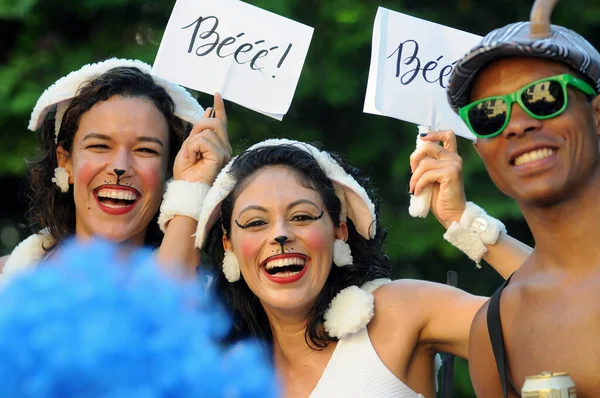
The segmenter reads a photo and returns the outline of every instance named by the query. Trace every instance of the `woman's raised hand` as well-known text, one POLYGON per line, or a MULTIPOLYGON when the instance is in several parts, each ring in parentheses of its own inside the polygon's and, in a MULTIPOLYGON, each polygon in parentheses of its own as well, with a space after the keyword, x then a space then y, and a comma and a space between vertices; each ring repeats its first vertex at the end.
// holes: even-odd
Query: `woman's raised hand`
POLYGON ((212 108, 207 108, 201 120, 194 125, 188 137, 183 143, 181 148, 176 157, 173 168, 173 176, 175 180, 184 180, 212 185, 218 173, 231 158, 232 150, 228 137, 227 126, 227 118, 223 100, 220 94, 216 93, 214 97, 214 118, 211 118, 212 108))
POLYGON ((415 195, 419 195, 426 186, 433 184, 431 210, 442 225, 447 229, 455 221, 459 221, 464 211, 466 202, 462 177, 462 160, 457 151, 456 139, 452 130, 431 132, 424 136, 419 137, 426 143, 411 154, 410 161, 412 176, 410 180, 409 191, 415 195))

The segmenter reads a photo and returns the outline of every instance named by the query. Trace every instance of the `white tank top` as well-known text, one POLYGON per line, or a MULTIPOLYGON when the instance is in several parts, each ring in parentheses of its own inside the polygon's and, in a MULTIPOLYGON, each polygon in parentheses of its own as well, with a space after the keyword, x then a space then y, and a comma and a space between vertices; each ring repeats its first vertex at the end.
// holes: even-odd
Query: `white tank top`
POLYGON ((415 393, 393 374, 381 361, 372 344, 366 326, 356 333, 347 336, 339 340, 331 358, 315 388, 309 398, 353 397, 368 398, 372 397, 383 398, 387 397, 402 398, 424 398, 421 394, 415 393))

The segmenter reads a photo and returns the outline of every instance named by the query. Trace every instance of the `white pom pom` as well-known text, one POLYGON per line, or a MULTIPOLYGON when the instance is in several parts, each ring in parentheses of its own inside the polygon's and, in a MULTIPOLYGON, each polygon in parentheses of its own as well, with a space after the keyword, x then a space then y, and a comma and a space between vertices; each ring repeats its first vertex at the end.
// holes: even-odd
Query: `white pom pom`
POLYGON ((342 338, 347 335, 357 332, 368 324, 374 315, 374 297, 371 293, 367 293, 357 286, 349 286, 338 293, 331 302, 329 308, 324 315, 324 326, 325 330, 331 337, 342 338))
POLYGON ((240 278, 240 269, 238 261, 234 253, 230 250, 226 250, 224 254, 223 265, 222 263, 223 272, 227 280, 231 283, 238 281, 240 278))
POLYGON ((336 239, 334 243, 333 260, 334 264, 340 267, 353 264, 353 259, 350 246, 344 241, 340 239, 336 239))
POLYGON ((65 193, 69 191, 69 175, 66 169, 61 167, 57 167, 54 171, 54 177, 50 180, 54 183, 60 188, 61 192, 65 193))

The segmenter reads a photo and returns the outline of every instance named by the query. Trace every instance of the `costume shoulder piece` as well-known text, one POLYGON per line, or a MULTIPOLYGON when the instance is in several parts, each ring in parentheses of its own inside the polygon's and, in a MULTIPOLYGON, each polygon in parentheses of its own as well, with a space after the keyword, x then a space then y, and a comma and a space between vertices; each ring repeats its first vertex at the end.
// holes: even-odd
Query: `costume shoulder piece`
POLYGON ((329 336, 340 339, 346 336, 357 332, 368 325, 374 315, 374 299, 373 292, 378 288, 392 281, 386 278, 382 278, 367 282, 360 287, 354 285, 341 290, 333 299, 324 315, 324 327, 329 336))
POLYGON ((54 238, 49 234, 47 230, 43 230, 36 234, 31 235, 16 246, 7 260, 0 276, 0 285, 4 284, 16 275, 27 270, 34 269, 43 258, 46 253, 44 247, 48 248, 54 244, 54 238))

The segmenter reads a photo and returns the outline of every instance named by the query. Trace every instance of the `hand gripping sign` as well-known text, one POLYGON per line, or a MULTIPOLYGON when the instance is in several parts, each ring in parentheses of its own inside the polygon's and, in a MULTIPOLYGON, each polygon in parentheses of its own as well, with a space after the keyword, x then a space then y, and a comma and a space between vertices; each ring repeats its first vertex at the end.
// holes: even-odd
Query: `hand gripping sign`
MULTIPOLYGON (((418 132, 425 132, 429 130, 454 130, 455 134, 471 139, 475 138, 462 121, 451 109, 446 98, 446 89, 449 77, 456 62, 482 39, 479 36, 413 17, 379 7, 374 24, 370 70, 364 107, 364 112, 392 117, 421 125, 418 132)), ((426 217, 429 211, 432 193, 431 187, 427 187, 420 196, 411 196, 409 214, 414 217, 426 217)), ((417 136, 417 149, 422 142, 417 136)))
POLYGON ((281 120, 289 109, 311 40, 313 28, 237 0, 177 0, 163 36, 153 68, 153 74, 193 89, 211 94, 219 91, 224 98, 256 111, 281 120))

